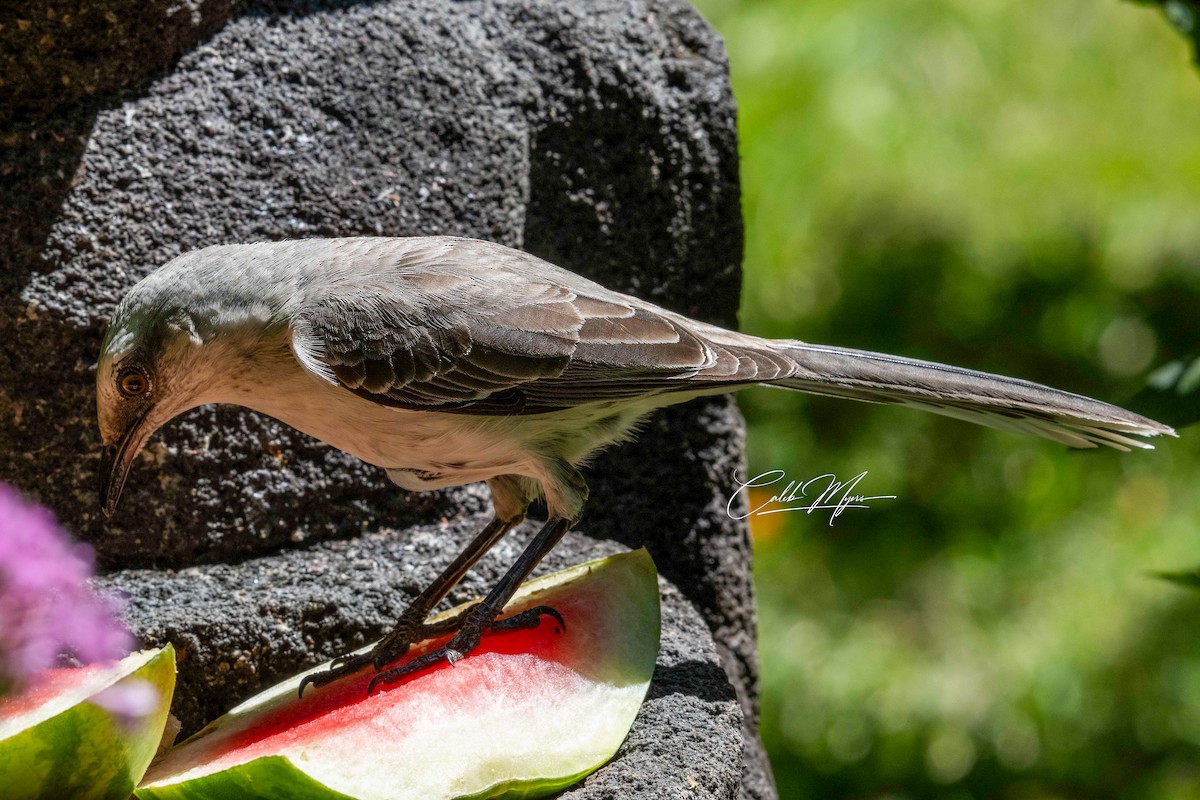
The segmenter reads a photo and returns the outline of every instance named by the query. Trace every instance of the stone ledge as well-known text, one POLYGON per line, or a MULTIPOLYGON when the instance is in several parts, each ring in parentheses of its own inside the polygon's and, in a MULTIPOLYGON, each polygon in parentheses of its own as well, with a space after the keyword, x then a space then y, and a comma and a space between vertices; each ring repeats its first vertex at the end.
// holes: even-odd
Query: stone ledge
MULTIPOLYGON (((149 645, 173 644, 178 652, 179 672, 174 708, 187 735, 247 697, 318 662, 379 638, 406 604, 487 520, 475 515, 445 525, 416 527, 402 532, 380 532, 257 558, 235 565, 205 565, 172 572, 125 570, 101 578, 100 585, 128 596, 127 623, 149 645)), ((721 665, 712 636, 699 613, 672 585, 660 578, 663 627, 658 663, 647 700, 618 756, 610 764, 562 796, 572 798, 735 798, 741 781, 743 719, 735 690, 721 665)), ((486 592, 537 528, 529 521, 483 558, 447 602, 456 604, 486 592)), ((624 550, 619 545, 571 532, 538 569, 539 574, 624 550)))

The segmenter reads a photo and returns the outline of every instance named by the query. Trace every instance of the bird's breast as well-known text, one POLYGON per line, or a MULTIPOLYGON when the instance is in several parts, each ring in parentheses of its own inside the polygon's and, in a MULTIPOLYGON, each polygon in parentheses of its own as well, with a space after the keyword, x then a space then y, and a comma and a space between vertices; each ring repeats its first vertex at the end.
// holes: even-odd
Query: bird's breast
POLYGON ((547 477, 547 464, 561 460, 577 466, 598 449, 626 437, 636 421, 655 404, 596 402, 541 415, 498 416, 411 410, 379 404, 307 372, 294 359, 284 358, 262 368, 243 371, 207 401, 243 405, 270 416, 329 445, 387 470, 391 479, 403 488, 418 491, 461 485, 504 475, 524 475, 540 482, 547 477))
POLYGON ((476 418, 468 415, 406 410, 376 403, 304 373, 259 386, 242 386, 235 396, 220 400, 252 408, 336 448, 389 471, 389 476, 405 489, 425 490, 485 480, 500 474, 523 473, 531 459, 526 440, 518 427, 493 418, 476 418))

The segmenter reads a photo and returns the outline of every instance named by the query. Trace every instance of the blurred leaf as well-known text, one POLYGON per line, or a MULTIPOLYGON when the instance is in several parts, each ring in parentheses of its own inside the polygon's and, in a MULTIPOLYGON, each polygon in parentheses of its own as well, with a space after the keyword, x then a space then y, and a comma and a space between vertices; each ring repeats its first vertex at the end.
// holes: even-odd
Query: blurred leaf
POLYGON ((1190 356, 1167 363, 1149 376, 1146 386, 1131 399, 1128 405, 1134 411, 1178 428, 1200 421, 1200 356, 1190 356))
POLYGON ((1200 567, 1190 570, 1171 572, 1160 572, 1152 573, 1154 577, 1182 586, 1193 589, 1200 589, 1200 567))
POLYGON ((1161 6, 1165 14, 1174 26, 1182 33, 1190 38, 1198 56, 1200 56, 1200 0, 1134 0, 1140 4, 1161 6))

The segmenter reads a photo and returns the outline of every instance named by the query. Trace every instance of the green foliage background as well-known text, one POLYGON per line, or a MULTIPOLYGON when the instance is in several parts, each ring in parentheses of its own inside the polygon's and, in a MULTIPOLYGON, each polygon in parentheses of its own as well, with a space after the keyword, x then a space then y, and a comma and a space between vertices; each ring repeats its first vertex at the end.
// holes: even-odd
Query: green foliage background
MULTIPOLYGON (((908 354, 1029 378, 1115 401, 1131 398, 1154 365, 1200 352, 1200 82, 1187 44, 1158 9, 1110 0, 698 0, 700 8, 726 38, 740 110, 747 247, 743 329, 757 333, 908 354)), ((1192 428, 1150 453, 1081 452, 917 413, 757 389, 741 394, 750 429, 750 474, 783 468, 791 478, 867 473, 861 493, 899 495, 837 519, 784 513, 755 523, 766 738, 783 798, 1200 798, 1200 594, 1151 575, 1200 565, 1200 436, 1192 428)))

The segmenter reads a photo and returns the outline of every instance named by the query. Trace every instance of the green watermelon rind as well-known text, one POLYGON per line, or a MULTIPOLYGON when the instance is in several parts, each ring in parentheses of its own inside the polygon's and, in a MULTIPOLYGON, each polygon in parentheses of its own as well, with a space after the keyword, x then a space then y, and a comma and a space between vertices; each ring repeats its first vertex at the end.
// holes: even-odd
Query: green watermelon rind
MULTIPOLYGON (((276 755, 257 758, 235 768, 162 787, 151 786, 138 788, 135 794, 139 800, 247 800, 269 797, 273 800, 357 800, 352 796, 341 793, 313 778, 299 768, 287 756, 276 755)), ((531 800, 570 787, 600 767, 602 763, 572 775, 535 781, 525 780, 506 781, 453 800, 531 800)))
MULTIPOLYGON (((356 800, 355 796, 346 794, 311 776, 287 754, 262 756, 224 770, 172 783, 170 777, 143 784, 134 792, 139 800, 250 800, 261 797, 276 800, 356 800)), ((644 641, 641 663, 626 665, 636 671, 644 697, 654 670, 660 626, 660 612, 656 571, 648 553, 643 549, 586 563, 527 582, 513 599, 512 606, 532 606, 541 602, 545 593, 574 582, 594 572, 620 579, 620 572, 625 572, 621 604, 633 614, 626 621, 629 629, 653 639, 652 647, 644 641)), ((620 747, 619 739, 611 750, 587 767, 568 775, 524 776, 472 788, 469 793, 454 795, 452 800, 523 800, 544 796, 573 785, 608 762, 620 747)), ((296 681, 286 681, 251 698, 198 733, 195 738, 211 735, 282 696, 295 692, 296 681)), ((627 733, 640 707, 640 702, 629 707, 623 730, 627 733)), ((453 609, 438 617, 458 613, 453 609)))
POLYGON ((184 782, 157 787, 152 785, 137 788, 134 795, 141 800, 210 800, 214 798, 233 800, 269 797, 275 800, 355 800, 350 797, 334 790, 307 775, 286 756, 273 755, 258 758, 234 768, 192 779, 184 782))
POLYGON ((75 800, 126 800, 147 769, 161 741, 166 724, 175 681, 175 660, 173 648, 169 645, 161 650, 151 650, 133 654, 112 667, 105 680, 96 684, 93 692, 60 712, 0 738, 0 782, 5 800, 60 797, 75 800), (114 718, 111 713, 88 700, 97 693, 127 680, 146 680, 160 692, 160 701, 153 712, 129 726, 114 718))
MULTIPOLYGON (((136 798, 143 800, 248 800, 269 797, 273 800, 357 800, 351 796, 335 790, 308 775, 286 756, 275 755, 257 758, 235 768, 162 787, 149 786, 136 789, 136 798)), ((535 781, 525 780, 506 781, 453 800, 530 800, 570 787, 603 765, 602 763, 572 775, 535 781)))
POLYGON ((479 792, 455 798, 452 800, 531 800, 544 797, 557 791, 570 787, 597 770, 610 760, 614 754, 610 755, 595 765, 572 775, 552 778, 534 779, 516 779, 495 784, 479 792))

